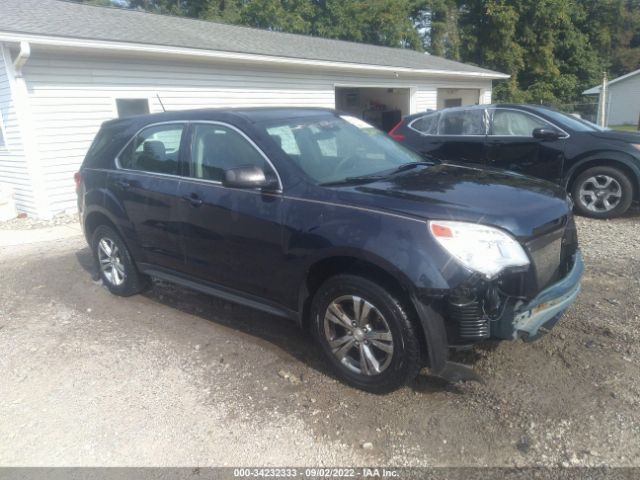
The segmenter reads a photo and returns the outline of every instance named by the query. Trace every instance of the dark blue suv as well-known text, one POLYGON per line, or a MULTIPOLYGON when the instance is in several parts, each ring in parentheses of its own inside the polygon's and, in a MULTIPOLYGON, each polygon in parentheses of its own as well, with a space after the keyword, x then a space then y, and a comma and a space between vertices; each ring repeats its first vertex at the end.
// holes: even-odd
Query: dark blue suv
POLYGON ((427 162, 361 120, 324 109, 269 108, 259 109, 181 111, 107 121, 101 128, 76 176, 81 221, 104 283, 115 295, 133 295, 151 286, 150 277, 160 278, 296 321, 311 331, 338 375, 354 386, 374 392, 390 391, 411 381, 425 364, 435 374, 449 379, 464 375, 465 368, 448 361, 449 348, 466 346, 489 338, 532 339, 547 331, 577 297, 583 267, 569 200, 563 190, 553 184, 507 172, 427 162))

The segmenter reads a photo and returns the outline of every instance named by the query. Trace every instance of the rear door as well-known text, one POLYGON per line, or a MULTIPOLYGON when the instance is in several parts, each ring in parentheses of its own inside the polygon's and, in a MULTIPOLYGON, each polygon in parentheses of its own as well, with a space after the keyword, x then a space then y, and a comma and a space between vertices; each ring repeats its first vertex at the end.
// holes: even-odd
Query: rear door
POLYGON ((487 146, 487 157, 489 166, 509 170, 559 183, 562 175, 564 152, 567 134, 545 120, 533 114, 520 110, 505 108, 495 108, 490 110, 490 125, 487 146), (532 137, 534 128, 542 128, 555 130, 560 134, 558 139, 540 139, 532 137))
MULTIPOLYGON (((487 129, 486 110, 481 108, 463 109, 442 110, 439 114, 437 120, 437 129, 435 135, 425 135, 423 141, 423 152, 444 161, 465 164, 484 164, 486 160, 486 153, 485 146, 487 129)), ((435 128, 430 124, 429 129, 435 128)))
POLYGON ((230 125, 216 122, 202 123, 195 122, 191 125, 188 178, 184 179, 179 188, 182 216, 184 220, 184 243, 188 273, 193 276, 223 286, 269 299, 275 300, 280 289, 273 279, 283 260, 281 233, 281 194, 273 192, 266 192, 256 189, 242 189, 225 187, 222 183, 226 169, 242 166, 257 165, 268 175, 278 176, 264 155, 243 132, 230 125))
POLYGON ((109 176, 110 187, 122 203, 130 222, 130 232, 125 232, 126 236, 137 242, 145 258, 138 261, 178 270, 184 268, 184 258, 181 245, 180 226, 177 209, 179 205, 178 186, 180 179, 185 123, 178 122, 148 126, 140 132, 129 143, 117 158, 117 168, 109 176))

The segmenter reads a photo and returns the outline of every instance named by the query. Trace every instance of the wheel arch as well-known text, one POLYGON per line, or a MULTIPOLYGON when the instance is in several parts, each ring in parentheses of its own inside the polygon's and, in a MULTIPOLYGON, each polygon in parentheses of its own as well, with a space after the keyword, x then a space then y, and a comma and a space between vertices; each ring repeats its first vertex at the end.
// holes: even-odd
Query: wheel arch
POLYGON ((578 176, 585 171, 594 167, 605 166, 619 169, 628 176, 633 186, 633 198, 635 201, 640 200, 640 169, 634 165, 632 161, 625 157, 615 153, 608 155, 600 155, 588 158, 575 165, 568 173, 565 179, 564 186, 567 191, 572 192, 573 184, 578 176))
POLYGON ((412 289, 410 280, 400 272, 389 266, 381 259, 364 258, 351 254, 338 254, 319 259, 310 265, 299 291, 299 305, 300 319, 303 329, 308 330, 311 323, 310 315, 313 298, 319 287, 330 277, 340 274, 349 274, 361 276, 375 282, 395 295, 409 311, 419 334, 419 339, 422 351, 426 357, 431 349, 418 311, 413 301, 412 289))
POLYGON ((122 237, 123 237, 122 233, 118 227, 116 222, 104 211, 100 209, 94 209, 86 214, 83 224, 84 228, 85 237, 88 243, 90 243, 96 229, 101 225, 106 225, 112 228, 122 237))
POLYGON ((143 258, 141 251, 135 239, 126 234, 126 223, 123 227, 123 223, 110 213, 108 209, 96 207, 84 214, 83 226, 85 237, 90 247, 92 247, 91 243, 93 235, 97 227, 101 225, 106 225, 115 230, 127 247, 135 262, 143 258))

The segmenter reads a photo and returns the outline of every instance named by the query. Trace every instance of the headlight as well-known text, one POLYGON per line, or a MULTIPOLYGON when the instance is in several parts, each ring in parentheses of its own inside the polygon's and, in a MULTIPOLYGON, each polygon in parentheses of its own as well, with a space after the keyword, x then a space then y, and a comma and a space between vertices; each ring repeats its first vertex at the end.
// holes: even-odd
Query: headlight
POLYGON ((439 244, 445 248, 449 253, 463 265, 490 278, 494 276, 507 267, 519 267, 529 265, 529 260, 521 245, 509 235, 500 230, 488 226, 464 222, 446 221, 429 221, 429 227, 430 231, 439 244))

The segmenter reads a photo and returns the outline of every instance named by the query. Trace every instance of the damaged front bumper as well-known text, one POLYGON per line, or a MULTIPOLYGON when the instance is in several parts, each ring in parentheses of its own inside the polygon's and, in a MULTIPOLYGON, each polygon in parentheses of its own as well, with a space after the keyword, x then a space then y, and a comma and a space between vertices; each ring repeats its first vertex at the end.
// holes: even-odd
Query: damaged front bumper
POLYGON ((500 315, 490 318, 486 313, 487 302, 478 301, 486 294, 486 287, 475 295, 464 305, 456 305, 456 315, 451 315, 451 310, 444 308, 438 303, 425 298, 413 298, 424 331, 430 369, 434 375, 453 381, 466 380, 478 380, 478 376, 470 367, 449 361, 448 348, 460 349, 489 338, 512 340, 521 339, 531 341, 548 332, 575 300, 580 290, 584 266, 581 253, 578 249, 568 262, 570 266, 564 277, 546 288, 529 300, 520 300, 513 297, 502 299, 500 303, 500 315), (459 335, 461 331, 467 334, 466 337, 459 335))
POLYGON ((526 340, 533 340, 550 329, 564 312, 575 300, 580 290, 584 266, 581 253, 578 249, 574 256, 572 267, 565 277, 545 289, 528 302, 516 305, 510 315, 504 315, 492 325, 490 336, 505 339, 513 339, 522 338, 526 340))

